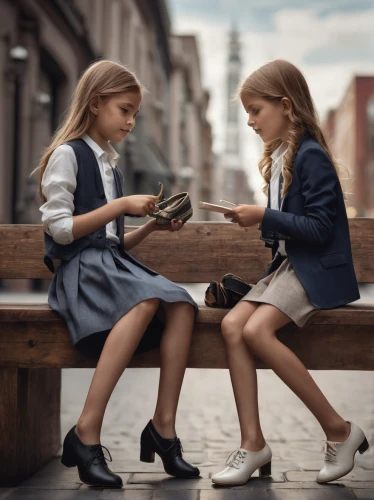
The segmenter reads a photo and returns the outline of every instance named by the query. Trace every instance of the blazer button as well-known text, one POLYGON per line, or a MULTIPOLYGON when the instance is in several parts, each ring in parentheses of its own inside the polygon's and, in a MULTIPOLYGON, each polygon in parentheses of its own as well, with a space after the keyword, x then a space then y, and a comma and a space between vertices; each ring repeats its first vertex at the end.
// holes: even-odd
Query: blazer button
POLYGON ((99 239, 102 239, 102 234, 100 234, 96 237, 99 239))

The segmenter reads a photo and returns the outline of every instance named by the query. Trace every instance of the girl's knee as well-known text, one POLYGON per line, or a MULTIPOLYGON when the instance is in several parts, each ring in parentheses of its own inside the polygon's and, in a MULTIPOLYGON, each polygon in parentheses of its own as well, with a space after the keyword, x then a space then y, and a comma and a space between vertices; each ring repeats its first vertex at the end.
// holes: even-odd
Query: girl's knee
POLYGON ((237 320, 229 314, 221 321, 221 330, 223 338, 226 344, 230 345, 238 343, 243 340, 243 335, 242 328, 237 320))
POLYGON ((252 348, 255 348, 261 345, 261 343, 265 341, 274 336, 274 332, 264 328, 263 326, 257 323, 253 322, 248 322, 245 326, 243 330, 243 338, 247 345, 252 348))

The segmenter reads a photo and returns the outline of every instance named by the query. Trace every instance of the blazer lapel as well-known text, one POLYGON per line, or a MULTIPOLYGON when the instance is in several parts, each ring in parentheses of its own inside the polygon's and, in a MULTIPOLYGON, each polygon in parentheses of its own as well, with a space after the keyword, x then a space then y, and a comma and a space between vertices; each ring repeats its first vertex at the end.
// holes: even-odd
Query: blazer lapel
MULTIPOLYGON (((281 170, 279 181, 279 195, 278 199, 280 200, 280 211, 283 211, 284 204, 288 197, 289 191, 288 189, 288 191, 282 200, 281 199, 281 192, 283 184, 283 174, 281 170)), ((302 143, 306 140, 312 138, 311 134, 309 132, 305 131, 302 135, 297 150, 298 151, 302 143)), ((294 162, 295 162, 296 156, 295 154, 294 162)))
POLYGON ((279 189, 278 196, 280 211, 283 211, 284 204, 288 197, 289 191, 286 193, 283 199, 281 199, 281 193, 284 179, 283 176, 282 172, 280 173, 279 184, 279 189))
POLYGON ((278 187, 278 206, 280 211, 281 211, 282 205, 281 193, 283 184, 283 175, 282 170, 280 173, 278 187))

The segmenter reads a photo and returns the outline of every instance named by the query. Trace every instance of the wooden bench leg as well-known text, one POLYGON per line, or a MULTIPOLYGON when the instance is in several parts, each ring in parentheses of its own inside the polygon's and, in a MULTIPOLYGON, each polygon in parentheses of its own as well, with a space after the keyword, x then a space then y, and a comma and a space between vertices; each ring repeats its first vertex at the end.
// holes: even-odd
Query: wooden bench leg
POLYGON ((14 368, 0 368, 0 487, 15 486, 34 473, 58 452, 61 444, 60 429, 61 369, 36 369, 14 368))

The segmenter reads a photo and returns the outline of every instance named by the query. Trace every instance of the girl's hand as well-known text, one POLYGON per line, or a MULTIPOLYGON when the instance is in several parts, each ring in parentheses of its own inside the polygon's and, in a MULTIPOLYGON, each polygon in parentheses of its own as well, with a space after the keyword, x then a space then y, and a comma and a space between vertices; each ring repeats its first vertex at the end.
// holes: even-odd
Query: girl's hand
POLYGON ((227 219, 232 219, 232 223, 238 223, 239 226, 244 227, 249 227, 253 225, 257 224, 261 222, 264 216, 265 208, 254 205, 238 205, 238 207, 233 209, 225 214, 223 215, 227 219))
POLYGON ((124 211, 133 215, 138 215, 144 217, 144 216, 152 214, 156 212, 156 203, 158 200, 158 196, 148 195, 133 195, 131 196, 127 196, 123 198, 125 202, 125 207, 126 207, 124 211))
POLYGON ((152 232, 153 231, 164 231, 169 230, 167 231, 173 232, 178 231, 183 227, 184 223, 180 220, 177 221, 173 219, 170 224, 166 225, 157 225, 156 220, 157 219, 152 219, 151 221, 147 222, 147 226, 148 224, 152 232))

